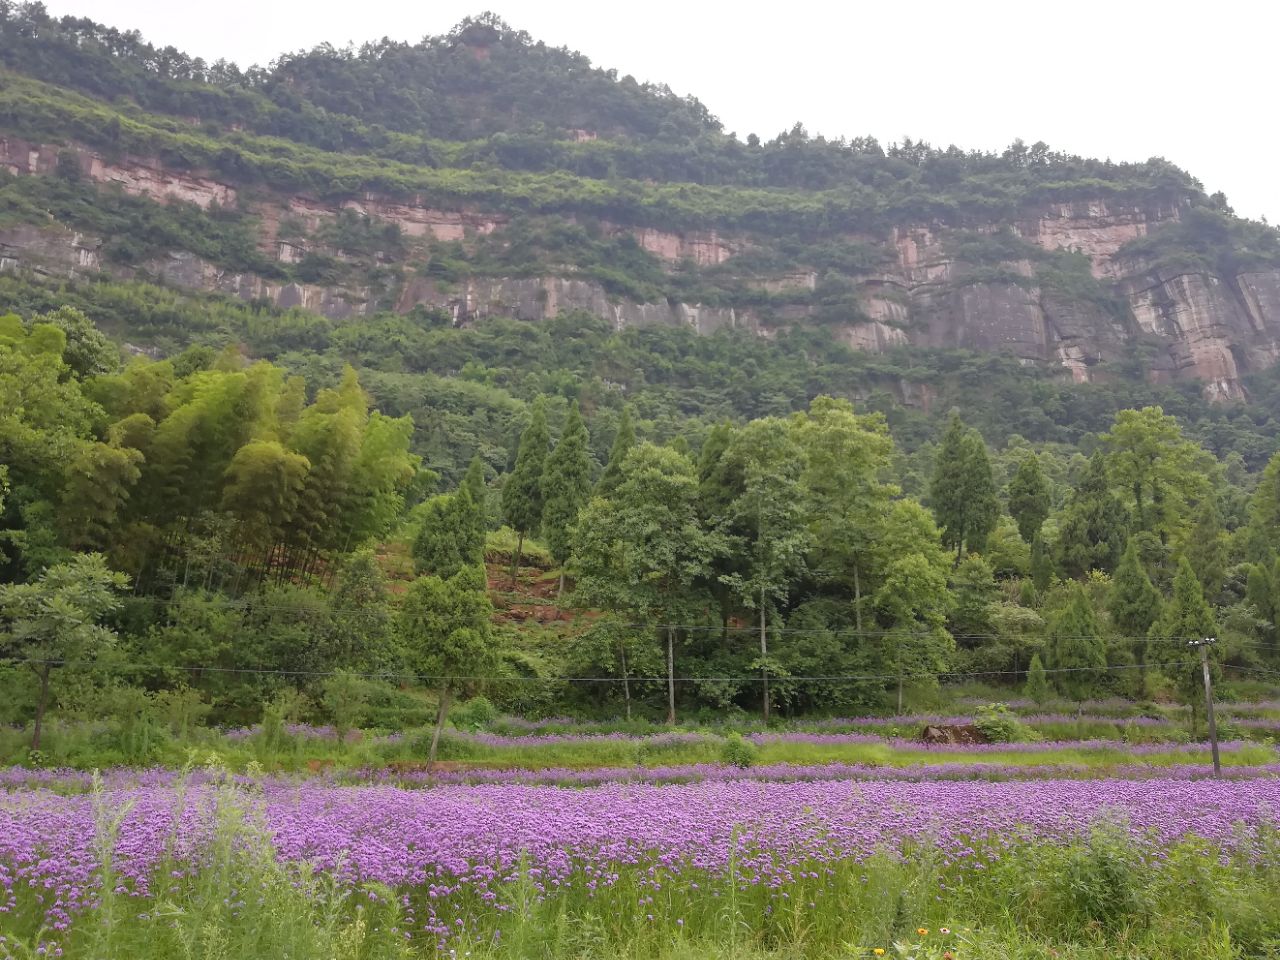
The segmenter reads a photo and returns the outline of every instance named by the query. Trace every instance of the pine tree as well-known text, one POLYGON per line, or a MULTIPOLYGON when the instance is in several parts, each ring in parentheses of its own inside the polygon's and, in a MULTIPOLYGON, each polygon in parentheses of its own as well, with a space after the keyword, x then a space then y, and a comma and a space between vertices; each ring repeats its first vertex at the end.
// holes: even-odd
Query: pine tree
MULTIPOLYGON (((1136 538, 1131 538, 1115 572, 1108 601, 1108 610, 1116 627, 1127 637, 1146 637, 1153 623, 1159 615, 1161 602, 1160 593, 1151 582, 1142 564, 1136 538)), ((1137 643, 1137 651, 1140 663, 1145 664, 1145 643, 1137 643)))
POLYGON ((1049 696, 1049 684, 1046 672, 1039 654, 1033 654, 1028 671, 1025 689, 1025 693, 1028 698, 1038 705, 1045 703, 1049 696))
POLYGON ((534 401, 530 423, 521 435, 515 466, 502 487, 502 504, 505 518, 517 534, 517 547, 512 557, 511 580, 512 590, 516 587, 520 559, 525 538, 539 529, 544 509, 544 471, 550 442, 543 398, 534 401))
POLYGON ((1031 542, 1031 578, 1036 591, 1041 595, 1047 590, 1052 582, 1054 571, 1053 561, 1048 547, 1043 538, 1042 534, 1037 533, 1031 542))
POLYGON ((965 549, 981 552, 999 517, 999 505, 990 463, 984 442, 977 431, 965 427, 958 414, 953 413, 943 437, 930 490, 932 507, 942 532, 942 542, 955 550, 957 563, 965 549))
POLYGON ((1207 599, 1212 603, 1220 598, 1226 577, 1227 561, 1227 536, 1223 529, 1215 495, 1209 495, 1201 502, 1185 546, 1185 553, 1201 584, 1207 599))
POLYGON ((543 520, 544 537, 552 557, 561 568, 560 579, 560 593, 564 586, 564 566, 571 553, 571 530, 591 492, 590 480, 591 464, 588 449, 588 433, 580 413, 578 402, 574 401, 569 410, 563 435, 547 459, 543 485, 545 497, 543 520))
POLYGON ((1276 634, 1275 625, 1275 590, 1268 564, 1264 563, 1249 564, 1245 596, 1246 601, 1253 607, 1260 624, 1258 632, 1263 642, 1274 643, 1276 634))
POLYGON ((1057 686, 1066 696, 1077 700, 1084 699, 1096 690, 1097 683, 1105 676, 1107 661, 1099 623, 1083 584, 1074 583, 1067 605, 1052 622, 1050 633, 1050 661, 1053 669, 1065 671, 1056 675, 1057 686))
MULTIPOLYGON (((1188 641, 1216 636, 1217 628, 1211 609, 1205 600, 1200 582, 1187 558, 1182 557, 1174 580, 1173 594, 1149 632, 1152 643, 1149 659, 1160 664, 1165 673, 1175 682, 1184 701, 1192 706, 1193 718, 1202 694, 1202 673, 1199 658, 1192 655, 1187 646, 1188 641)), ((1214 650, 1210 649, 1211 663, 1214 650)))
POLYGON ((1130 538, 1114 575, 1108 603, 1108 609, 1114 623, 1127 636, 1145 636, 1160 612, 1161 600, 1159 592, 1152 583, 1142 563, 1136 538, 1130 538))
POLYGON ((1009 513, 1017 522, 1019 533, 1024 541, 1030 544, 1039 532, 1051 509, 1051 496, 1048 483, 1041 468, 1038 456, 1032 452, 1020 464, 1008 487, 1008 501, 1009 513))
POLYGON ((1125 542, 1128 520, 1126 510, 1109 488, 1106 462, 1099 451, 1093 457, 1065 509, 1060 527, 1057 548, 1058 564, 1068 576, 1080 577, 1095 569, 1110 572, 1115 566, 1125 542))
POLYGON ((622 467, 627 455, 636 444, 636 436, 628 408, 624 406, 606 466, 596 486, 595 495, 603 497, 609 497, 622 481, 622 467))

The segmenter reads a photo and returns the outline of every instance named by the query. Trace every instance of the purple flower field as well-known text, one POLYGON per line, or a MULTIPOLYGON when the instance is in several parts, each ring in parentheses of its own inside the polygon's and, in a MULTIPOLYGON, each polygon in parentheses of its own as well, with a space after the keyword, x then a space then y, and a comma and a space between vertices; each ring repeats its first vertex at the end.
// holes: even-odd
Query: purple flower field
MULTIPOLYGON (((477 909, 503 910, 500 890, 522 872, 540 896, 573 889, 586 895, 638 877, 655 886, 672 877, 715 884, 733 868, 739 882, 775 888, 865 859, 878 851, 901 855, 920 845, 938 849, 944 861, 983 868, 1022 842, 1058 842, 1080 837, 1099 821, 1118 822, 1157 860, 1171 843, 1193 834, 1248 856, 1260 825, 1276 826, 1280 803, 1280 778, 1261 777, 1233 782, 1228 790, 1214 781, 1159 777, 1098 780, 1084 790, 1076 780, 913 782, 904 780, 771 782, 755 779, 672 785, 614 783, 580 790, 509 783, 416 790, 390 786, 338 786, 318 780, 267 779, 238 795, 259 813, 281 859, 310 863, 352 885, 372 880, 396 889, 414 906, 416 930, 440 938, 477 909)), ((225 793, 206 782, 175 786, 107 783, 100 794, 65 796, 41 789, 0 794, 0 911, 11 911, 35 897, 50 923, 62 928, 96 899, 95 807, 124 812, 114 850, 118 889, 142 896, 201 867, 225 793)))

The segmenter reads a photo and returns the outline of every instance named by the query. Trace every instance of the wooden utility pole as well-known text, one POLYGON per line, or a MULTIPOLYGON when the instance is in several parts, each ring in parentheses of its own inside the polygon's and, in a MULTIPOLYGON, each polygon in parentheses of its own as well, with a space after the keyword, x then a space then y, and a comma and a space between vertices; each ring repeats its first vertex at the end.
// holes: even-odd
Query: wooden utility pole
POLYGON ((1202 669, 1206 703, 1206 713, 1207 723, 1210 740, 1214 778, 1220 780, 1221 770, 1218 740, 1215 716, 1211 674, 1208 656, 1208 647, 1216 642, 1216 638, 1204 638, 1198 641, 1194 640, 1189 641, 1189 645, 1199 648, 1202 669))

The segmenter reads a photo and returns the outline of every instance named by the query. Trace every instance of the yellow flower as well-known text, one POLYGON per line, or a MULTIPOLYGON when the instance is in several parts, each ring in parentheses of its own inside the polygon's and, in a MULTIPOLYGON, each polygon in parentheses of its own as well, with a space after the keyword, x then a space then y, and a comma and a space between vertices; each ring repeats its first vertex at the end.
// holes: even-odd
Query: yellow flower
POLYGON ((921 936, 926 936, 929 932, 927 928, 920 927, 922 928, 917 928, 917 934, 921 936))
POLYGON ((876 956, 882 956, 886 953, 884 948, 874 948, 872 952, 876 956))

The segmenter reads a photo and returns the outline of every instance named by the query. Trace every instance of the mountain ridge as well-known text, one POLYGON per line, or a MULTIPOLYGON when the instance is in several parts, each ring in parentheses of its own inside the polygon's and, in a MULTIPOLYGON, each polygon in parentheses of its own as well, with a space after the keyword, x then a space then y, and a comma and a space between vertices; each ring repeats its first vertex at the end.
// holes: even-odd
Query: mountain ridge
MULTIPOLYGON (((83 19, 52 20, 31 5, 0 5, 0 64, 12 72, 53 56, 61 86, 11 73, 0 97, 0 163, 15 210, 0 222, 0 265, 55 275, 105 273, 311 310, 342 321, 379 312, 441 311, 456 325, 503 317, 534 321, 580 309, 615 325, 688 325, 701 332, 728 326, 769 336, 798 325, 820 325, 852 348, 958 348, 1005 354, 1087 383, 1136 347, 1148 353, 1146 376, 1155 383, 1193 377, 1209 399, 1246 399, 1245 374, 1269 367, 1280 353, 1280 240, 1275 230, 1233 217, 1224 199, 1165 161, 1113 165, 1016 143, 999 155, 903 144, 811 139, 799 125, 767 143, 728 137, 701 103, 594 68, 582 55, 549 48, 487 14, 416 45, 381 42, 345 52, 328 47, 283 57, 268 70, 206 64, 83 19), (93 224, 85 184, 102 193, 190 208, 166 249, 140 228, 132 246, 93 224), (430 119, 443 91, 466 87, 477 127, 430 119), (494 101, 518 79, 525 99, 500 129, 494 101), (393 130, 382 123, 414 96, 421 102, 393 130), (691 179, 656 179, 638 174, 686 174, 690 157, 704 158, 691 179), (82 191, 53 211, 49 193, 82 191), (33 186, 41 178, 62 179, 67 187, 33 186), (548 100, 536 81, 567 94, 548 100), (439 132, 484 139, 441 141, 439 132), (249 105, 243 121, 226 115, 249 105)), ((162 218, 133 208, 133 222, 162 218)))

